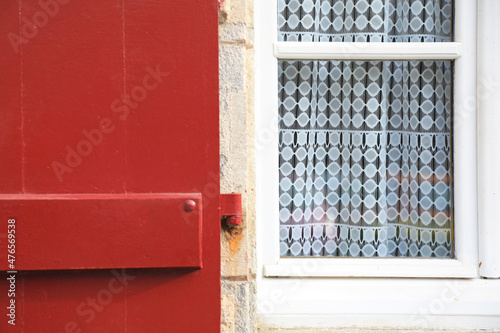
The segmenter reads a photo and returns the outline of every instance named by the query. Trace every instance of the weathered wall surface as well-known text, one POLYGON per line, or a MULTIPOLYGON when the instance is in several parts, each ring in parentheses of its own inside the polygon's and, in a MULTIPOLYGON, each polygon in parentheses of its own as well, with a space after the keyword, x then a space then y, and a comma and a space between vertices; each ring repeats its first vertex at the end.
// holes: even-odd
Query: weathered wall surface
POLYGON ((220 105, 221 193, 243 193, 243 222, 240 228, 228 228, 223 225, 221 237, 222 256, 221 260, 222 288, 222 325, 221 332, 227 333, 257 332, 254 307, 255 301, 255 239, 254 144, 253 72, 254 68, 253 53, 253 0, 219 0, 220 6, 219 32, 220 66, 220 105))

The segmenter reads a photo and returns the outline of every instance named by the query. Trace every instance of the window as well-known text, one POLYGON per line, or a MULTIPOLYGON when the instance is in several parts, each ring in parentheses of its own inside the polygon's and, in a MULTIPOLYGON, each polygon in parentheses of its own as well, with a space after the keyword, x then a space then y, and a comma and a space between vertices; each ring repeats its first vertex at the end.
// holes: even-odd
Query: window
POLYGON ((390 257, 452 257, 451 150, 451 106, 452 66, 451 61, 278 61, 279 100, 280 194, 280 256, 390 257))
MULTIPOLYGON (((335 315, 400 315, 406 318, 418 312, 418 306, 432 298, 446 278, 468 278, 471 286, 480 286, 478 246, 475 103, 470 103, 476 94, 475 6, 473 2, 425 0, 404 1, 276 0, 258 4, 256 13, 257 91, 257 198, 259 283, 258 296, 263 316, 271 323, 279 322, 283 316, 295 314, 332 322, 335 315), (381 308, 374 304, 385 299, 381 308), (356 277, 360 279, 338 279, 342 277, 356 277)), ((498 285, 493 283, 497 294, 482 290, 486 298, 499 297, 498 285)), ((468 302, 460 311, 478 313, 468 302)), ((403 326, 413 326, 405 319, 403 326)))

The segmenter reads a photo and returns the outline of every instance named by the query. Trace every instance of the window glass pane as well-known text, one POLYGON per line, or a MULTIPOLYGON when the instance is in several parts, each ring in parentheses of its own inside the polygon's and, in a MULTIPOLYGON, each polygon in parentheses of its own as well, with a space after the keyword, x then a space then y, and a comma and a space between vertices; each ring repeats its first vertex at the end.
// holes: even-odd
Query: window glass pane
POLYGON ((452 257, 451 114, 452 63, 448 61, 380 61, 369 62, 329 61, 279 61, 280 225, 280 247, 282 256, 389 257, 452 257))
POLYGON ((349 42, 452 42, 452 0, 278 0, 278 41, 302 41, 349 42))

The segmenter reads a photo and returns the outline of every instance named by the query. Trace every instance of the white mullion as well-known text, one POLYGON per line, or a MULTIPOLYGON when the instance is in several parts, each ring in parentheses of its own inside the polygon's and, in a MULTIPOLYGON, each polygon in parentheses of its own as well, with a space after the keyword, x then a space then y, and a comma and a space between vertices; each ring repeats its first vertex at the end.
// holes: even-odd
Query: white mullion
POLYGON ((383 43, 347 42, 274 42, 274 55, 277 59, 284 60, 351 60, 370 61, 375 60, 386 61, 399 60, 452 60, 460 58, 462 54, 462 43, 458 42, 434 43, 383 43))

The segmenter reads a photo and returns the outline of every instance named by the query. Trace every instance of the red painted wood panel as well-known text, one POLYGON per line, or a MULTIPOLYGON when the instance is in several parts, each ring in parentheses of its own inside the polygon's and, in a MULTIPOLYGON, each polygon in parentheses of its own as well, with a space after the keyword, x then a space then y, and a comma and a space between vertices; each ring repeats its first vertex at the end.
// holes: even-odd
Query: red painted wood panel
MULTIPOLYGON (((13 327, 1 320, 0 332, 220 332, 220 245, 218 109, 218 34, 217 1, 97 0, 78 1, 56 0, 21 0, 0 3, 0 36, 6 36, 8 31, 18 31, 22 35, 27 22, 37 18, 36 33, 21 43, 17 54, 6 38, 0 45, 1 59, 8 65, 1 67, 0 95, 3 99, 0 141, 0 194, 87 194, 131 195, 149 193, 202 193, 202 268, 197 270, 164 268, 97 270, 90 264, 83 270, 24 271, 17 274, 17 325, 13 327), (47 13, 47 22, 41 21, 41 11, 47 13), (49 9, 41 7, 41 3, 53 5, 49 9), (123 281, 121 289, 116 281, 123 281)), ((72 257, 88 260, 88 252, 78 251, 79 246, 66 248, 72 257)), ((0 283, 0 307, 5 308, 7 284, 3 278, 0 283)), ((191 240, 190 236, 180 231, 172 235, 179 243, 191 240)), ((105 261, 106 253, 94 254, 95 262, 105 261)), ((4 244, 6 230, 0 230, 0 244, 4 244)), ((117 235, 124 230, 116 227, 117 235)))
POLYGON ((99 270, 26 272, 22 273, 22 284, 20 288, 24 300, 21 304, 23 310, 21 313, 24 332, 70 333, 85 332, 107 332, 120 333, 127 332, 127 309, 129 302, 128 286, 132 283, 141 283, 134 280, 129 280, 133 277, 125 270, 118 269, 113 271, 105 270, 99 270))
POLYGON ((159 70, 166 73, 163 82, 147 93, 148 97, 131 110, 126 122, 126 129, 129 134, 127 141, 127 187, 130 191, 143 192, 152 189, 156 191, 166 188, 175 191, 201 192, 204 196, 203 270, 180 275, 171 275, 165 272, 151 274, 141 271, 137 272, 137 278, 145 282, 131 284, 128 290, 137 302, 129 307, 129 332, 141 333, 152 329, 148 324, 160 316, 172 325, 165 328, 165 332, 220 332, 220 282, 216 283, 210 278, 220 274, 220 216, 218 211, 219 199, 219 172, 218 137, 218 94, 218 27, 217 1, 167 1, 125 0, 124 22, 125 26, 124 42, 127 68, 125 80, 127 91, 131 92, 143 79, 146 66, 159 66, 159 70), (175 145, 171 145, 171 138, 175 138, 175 145), (165 132, 170 133, 171 137, 161 134, 165 132))
MULTIPOLYGON (((56 270, 79 269, 134 268, 184 267, 201 268, 201 221, 202 207, 200 194, 157 194, 101 195, 0 195, 0 211, 3 230, 7 230, 9 220, 15 220, 16 246, 16 270, 56 270), (197 204, 193 208, 185 207, 188 201, 197 204)), ((7 261, 1 261, 0 269, 9 271, 9 266, 7 261)), ((0 245, 0 253, 7 253, 7 242, 0 245)))
MULTIPOLYGON (((25 148, 24 163, 25 191, 29 193, 118 193, 126 191, 125 177, 126 155, 124 123, 112 112, 111 103, 124 93, 123 10, 120 0, 106 1, 71 1, 66 4, 59 4, 59 9, 28 43, 22 45, 22 72, 24 123, 24 142, 25 148)), ((24 0, 21 17, 32 18, 42 10, 37 0, 24 0)))
POLYGON ((2 99, 0 105, 0 113, 1 117, 0 126, 0 156, 1 160, 0 167, 0 193, 20 193, 22 190, 22 129, 21 86, 21 59, 18 48, 14 48, 8 40, 19 36, 19 1, 5 1, 0 4, 0 31, 2 31, 2 41, 0 45, 0 92, 2 99))

